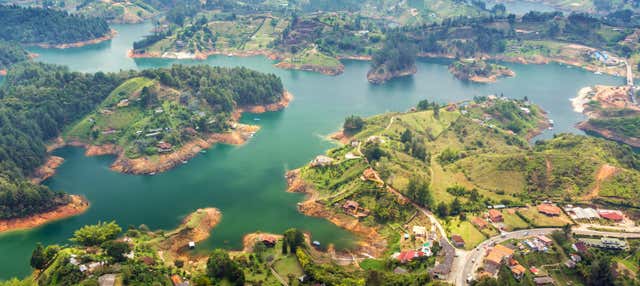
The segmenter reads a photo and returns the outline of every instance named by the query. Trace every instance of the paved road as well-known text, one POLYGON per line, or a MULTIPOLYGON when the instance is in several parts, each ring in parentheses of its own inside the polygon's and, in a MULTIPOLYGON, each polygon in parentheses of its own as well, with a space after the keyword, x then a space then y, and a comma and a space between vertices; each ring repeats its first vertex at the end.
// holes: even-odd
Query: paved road
POLYGON ((470 251, 464 256, 460 255, 462 253, 458 253, 456 260, 461 260, 465 262, 463 268, 453 273, 456 275, 454 284, 458 286, 467 285, 466 278, 472 276, 481 264, 486 254, 488 247, 492 244, 496 244, 511 239, 523 239, 530 236, 543 235, 547 235, 557 230, 561 230, 558 228, 539 228, 535 229, 522 230, 511 232, 506 232, 501 235, 492 237, 478 245, 474 250, 470 251))

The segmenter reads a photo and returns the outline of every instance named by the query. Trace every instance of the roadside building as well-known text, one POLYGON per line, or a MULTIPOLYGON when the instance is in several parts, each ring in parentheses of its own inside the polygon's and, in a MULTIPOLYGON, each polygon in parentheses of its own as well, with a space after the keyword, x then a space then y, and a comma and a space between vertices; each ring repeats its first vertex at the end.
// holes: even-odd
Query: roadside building
POLYGON ((553 240, 543 235, 540 235, 535 238, 537 239, 544 244, 544 245, 549 246, 553 245, 553 240))
POLYGON ((495 223, 499 222, 503 222, 503 217, 501 212, 497 210, 493 209, 492 209, 488 211, 489 215, 489 219, 493 222, 495 223))
POLYGON ((537 206, 537 209, 539 212, 548 216, 559 216, 561 213, 561 209, 558 207, 557 206, 545 203, 546 204, 541 204, 537 206))
POLYGON ((622 212, 615 210, 608 210, 600 209, 602 210, 598 210, 598 214, 603 218, 609 220, 617 222, 621 222, 624 218, 622 212))
POLYGON ((439 243, 441 247, 440 253, 443 255, 443 259, 435 267, 431 269, 430 273, 432 277, 439 279, 446 279, 450 273, 452 268, 455 255, 455 250, 448 242, 445 237, 440 239, 439 243))
POLYGON ((465 242, 463 238, 459 235, 455 235, 455 234, 451 236, 451 239, 455 247, 459 247, 460 248, 464 247, 465 242))
POLYGON ((408 250, 409 251, 404 251, 400 253, 397 257, 397 260, 403 263, 411 262, 413 259, 425 256, 425 254, 424 253, 420 251, 408 250))
POLYGON ((426 238, 427 236, 427 232, 426 227, 422 226, 413 226, 412 230, 414 235, 417 237, 426 238))
POLYGON ((570 215, 573 219, 577 220, 581 220, 598 219, 599 217, 598 213, 595 209, 591 208, 571 207, 564 208, 570 215))
POLYGON ((586 244, 583 242, 579 241, 572 245, 572 247, 576 252, 581 253, 586 253, 588 249, 586 244))
POLYGON ((515 279, 520 280, 524 275, 526 271, 526 268, 519 264, 517 264, 515 265, 510 267, 510 269, 515 279))
POLYGON ((485 263, 488 265, 492 265, 497 267, 498 268, 499 268, 503 261, 511 258, 514 252, 513 250, 502 245, 497 245, 489 251, 485 259, 485 263))
POLYGON ((599 239, 592 239, 586 238, 580 239, 580 242, 583 242, 585 245, 604 249, 616 249, 614 250, 627 249, 628 247, 627 242, 616 238, 611 238, 603 237, 599 239))
POLYGON ((544 286, 551 285, 555 285, 555 282, 552 277, 546 276, 542 277, 538 277, 534 278, 534 283, 538 286, 544 286))
POLYGON ((471 219, 471 223, 477 227, 477 228, 481 230, 486 228, 488 225, 488 223, 483 219, 478 217, 474 217, 471 219))

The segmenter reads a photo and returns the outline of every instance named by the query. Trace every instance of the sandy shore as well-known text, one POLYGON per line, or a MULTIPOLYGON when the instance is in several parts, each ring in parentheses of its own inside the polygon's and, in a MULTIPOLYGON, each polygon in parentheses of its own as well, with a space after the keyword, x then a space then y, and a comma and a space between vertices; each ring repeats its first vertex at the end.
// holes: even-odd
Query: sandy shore
POLYGON ((49 156, 43 165, 37 168, 34 172, 30 178, 30 181, 35 184, 39 184, 54 175, 56 170, 64 161, 63 157, 53 156, 49 156))
POLYGON ((40 43, 26 44, 24 45, 31 46, 35 46, 43 48, 55 48, 59 49, 74 48, 95 44, 105 41, 113 39, 117 35, 117 31, 112 29, 107 35, 94 39, 74 43, 58 44, 50 44, 40 43))
POLYGON ((0 76, 6 76, 7 74, 7 69, 0 69, 0 76))
POLYGON ((28 229, 40 226, 50 222, 62 219, 80 214, 86 211, 89 207, 88 201, 84 198, 77 195, 71 195, 71 201, 69 204, 61 206, 51 211, 21 218, 3 219, 0 220, 0 233, 2 232, 28 229))
POLYGON ((592 87, 585 87, 581 89, 580 89, 576 97, 570 99, 574 112, 583 113, 585 109, 585 104, 586 104, 590 101, 589 96, 589 94, 593 93, 594 91, 592 87))

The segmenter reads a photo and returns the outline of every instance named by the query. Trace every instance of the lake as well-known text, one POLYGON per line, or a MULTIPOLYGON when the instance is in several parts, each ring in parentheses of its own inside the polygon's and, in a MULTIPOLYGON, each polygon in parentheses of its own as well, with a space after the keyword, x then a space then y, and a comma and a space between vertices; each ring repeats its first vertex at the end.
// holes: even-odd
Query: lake
POLYGON ((286 193, 285 172, 305 164, 335 144, 325 139, 327 135, 340 129, 343 119, 352 114, 366 116, 389 111, 406 111, 423 99, 445 103, 491 94, 503 94, 508 97, 521 98, 525 96, 545 109, 556 123, 555 129, 540 136, 547 139, 555 132, 582 133, 573 126, 584 117, 573 111, 569 101, 584 86, 595 84, 624 84, 624 78, 600 75, 556 64, 540 65, 504 64, 516 71, 517 77, 504 79, 494 84, 477 84, 461 82, 448 73, 446 60, 419 60, 417 74, 412 77, 398 79, 381 86, 373 86, 365 78, 369 62, 346 61, 344 74, 334 77, 308 72, 283 70, 273 67, 273 61, 263 57, 237 57, 215 56, 204 61, 156 59, 130 59, 125 55, 132 43, 147 33, 152 27, 148 24, 114 25, 119 35, 111 41, 91 46, 63 50, 31 48, 32 52, 39 54, 38 61, 68 65, 73 70, 88 72, 165 67, 175 63, 227 66, 243 66, 264 72, 274 73, 282 78, 285 87, 294 94, 295 99, 286 110, 257 115, 245 114, 241 120, 245 123, 261 125, 262 129, 247 143, 241 146, 218 145, 173 170, 153 176, 136 176, 112 172, 109 168, 113 156, 85 157, 80 148, 63 148, 54 153, 65 158, 65 162, 46 184, 53 189, 86 196, 91 203, 90 209, 84 214, 27 231, 20 231, 0 235, 0 279, 16 276, 22 277, 30 273, 29 259, 35 244, 67 243, 74 230, 84 225, 104 221, 116 220, 123 228, 145 224, 152 229, 171 229, 176 227, 185 216, 198 208, 217 207, 223 212, 222 222, 212 231, 210 239, 200 244, 197 249, 204 251, 219 247, 240 249, 243 234, 260 231, 280 233, 292 226, 311 232, 313 238, 325 245, 332 243, 338 248, 349 247, 355 238, 347 232, 322 219, 303 216, 296 211, 296 203, 304 199, 302 195, 286 193))

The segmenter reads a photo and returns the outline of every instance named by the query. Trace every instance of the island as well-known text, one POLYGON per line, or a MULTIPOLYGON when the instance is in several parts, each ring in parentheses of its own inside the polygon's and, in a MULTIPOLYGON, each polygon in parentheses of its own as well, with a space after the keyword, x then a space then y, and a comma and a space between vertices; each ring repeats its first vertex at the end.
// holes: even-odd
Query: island
POLYGON ((606 138, 627 144, 634 147, 640 147, 640 106, 636 103, 638 97, 635 89, 631 86, 609 86, 598 85, 591 87, 586 87, 580 90, 577 97, 571 100, 575 111, 584 113, 589 118, 578 124, 577 127, 588 132, 591 132, 606 138))
POLYGON ((480 83, 492 83, 503 77, 511 77, 515 76, 515 72, 504 66, 492 63, 488 63, 481 59, 474 59, 461 59, 454 62, 449 65, 449 71, 457 78, 464 81, 468 81, 480 83))
POLYGON ((394 78, 412 75, 417 72, 415 61, 416 61, 416 49, 414 45, 408 42, 408 40, 402 34, 395 34, 385 40, 383 48, 374 54, 372 60, 371 67, 367 74, 367 79, 370 83, 377 84, 381 84, 394 78))

